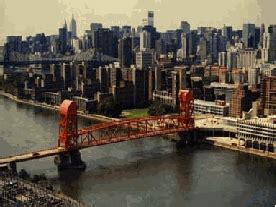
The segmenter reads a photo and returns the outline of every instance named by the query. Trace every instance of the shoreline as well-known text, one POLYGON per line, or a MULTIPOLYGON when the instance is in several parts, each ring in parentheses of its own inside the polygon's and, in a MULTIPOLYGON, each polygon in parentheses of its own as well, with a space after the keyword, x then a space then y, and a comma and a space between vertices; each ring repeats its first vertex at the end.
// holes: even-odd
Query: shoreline
MULTIPOLYGON (((40 108, 54 111, 58 111, 59 107, 60 106, 55 106, 44 103, 31 101, 26 99, 19 99, 15 96, 11 95, 13 94, 6 93, 2 90, 0 90, 0 96, 8 98, 11 100, 17 102, 15 103, 20 103, 31 106, 36 107, 40 107, 40 108)), ((119 119, 108 117, 102 115, 94 114, 85 114, 84 112, 78 111, 77 114, 80 117, 96 121, 102 122, 115 121, 119 120, 119 119)))
MULTIPOLYGON (((245 148, 244 146, 232 145, 233 144, 237 144, 237 142, 238 142, 236 138, 232 138, 231 142, 230 139, 227 141, 219 140, 220 138, 218 137, 216 138, 207 138, 205 139, 205 143, 217 147, 230 150, 233 151, 240 152, 257 156, 265 158, 270 158, 268 159, 276 160, 276 153, 274 152, 269 152, 267 151, 263 152, 263 151, 251 148, 245 148)), ((223 137, 225 139, 229 137, 223 137)))

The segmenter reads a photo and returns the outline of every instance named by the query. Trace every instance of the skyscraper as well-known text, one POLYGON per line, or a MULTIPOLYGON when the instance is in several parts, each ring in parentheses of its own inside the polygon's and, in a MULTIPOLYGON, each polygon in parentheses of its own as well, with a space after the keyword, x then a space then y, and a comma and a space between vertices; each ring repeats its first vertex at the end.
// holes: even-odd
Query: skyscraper
POLYGON ((59 29, 59 50, 61 54, 65 54, 67 52, 68 46, 68 33, 67 24, 65 20, 65 23, 63 27, 59 29))
POLYGON ((243 27, 242 38, 245 48, 255 48, 256 43, 255 30, 255 24, 244 24, 243 27))
POLYGON ((149 49, 151 48, 151 33, 147 32, 148 31, 144 31, 140 33, 140 50, 149 49))
POLYGON ((132 63, 132 38, 128 37, 127 37, 119 40, 118 48, 118 52, 120 64, 121 68, 125 68, 130 67, 130 66, 132 63))
POLYGON ((72 37, 72 38, 77 37, 77 27, 76 20, 75 20, 73 15, 72 14, 71 24, 70 25, 70 29, 72 37))
POLYGON ((95 31, 99 29, 102 29, 102 24, 100 23, 91 23, 90 25, 90 29, 91 31, 95 31))
POLYGON ((226 37, 227 41, 230 41, 232 37, 232 26, 227 26, 225 24, 222 30, 222 36, 226 37))
POLYGON ((113 34, 113 33, 110 29, 102 28, 103 29, 99 29, 95 31, 94 32, 94 44, 93 44, 95 48, 102 52, 102 53, 110 56, 115 57, 115 47, 118 52, 117 46, 119 45, 115 45, 113 34))
POLYGON ((189 55, 189 37, 187 33, 182 33, 181 37, 182 49, 182 56, 183 58, 187 58, 189 55))
POLYGON ((262 57, 262 61, 265 62, 271 62, 276 61, 276 33, 264 33, 263 36, 263 40, 262 57))
POLYGON ((186 21, 181 21, 180 29, 185 33, 190 33, 190 24, 186 21))
POLYGON ((152 68, 154 65, 154 54, 152 50, 144 50, 146 51, 141 51, 136 53, 136 64, 138 69, 145 69, 152 68))
POLYGON ((154 12, 152 11, 148 11, 148 25, 154 27, 154 12))
POLYGON ((188 46, 189 44, 189 50, 188 52, 190 57, 191 55, 196 55, 198 43, 199 41, 199 36, 198 36, 196 31, 191 31, 189 35, 189 39, 188 42, 189 40, 188 46))
POLYGON ((276 25, 269 25, 268 28, 268 33, 276 33, 276 25))
POLYGON ((261 49, 263 46, 263 41, 264 35, 266 31, 265 30, 265 24, 261 24, 260 31, 260 45, 259 43, 260 47, 261 49))

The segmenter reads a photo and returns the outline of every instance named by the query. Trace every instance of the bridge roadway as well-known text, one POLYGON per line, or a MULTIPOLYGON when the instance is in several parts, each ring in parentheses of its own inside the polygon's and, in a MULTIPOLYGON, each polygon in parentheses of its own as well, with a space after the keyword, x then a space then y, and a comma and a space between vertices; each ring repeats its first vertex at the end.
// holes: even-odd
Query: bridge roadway
MULTIPOLYGON (((0 164, 13 164, 20 162, 63 154, 70 152, 71 162, 76 162, 76 160, 80 160, 80 153, 75 153, 78 155, 74 155, 76 150, 80 150, 85 148, 121 142, 138 139, 149 137, 153 137, 177 133, 180 132, 189 132, 194 130, 194 119, 192 115, 193 96, 191 92, 186 90, 180 90, 179 95, 180 105, 179 114, 173 115, 153 116, 149 117, 129 119, 117 121, 112 121, 93 125, 89 127, 78 130, 77 117, 77 106, 76 102, 69 100, 64 100, 59 109, 59 113, 60 117, 59 122, 59 126, 58 147, 49 149, 12 156, 4 158, 0 158, 0 164)), ((60 156, 61 162, 65 163, 64 158, 69 156, 60 156)))
POLYGON ((0 165, 6 164, 14 162, 22 162, 30 160, 39 159, 47 157, 55 156, 61 153, 64 153, 65 151, 65 149, 63 148, 51 148, 53 149, 48 149, 35 152, 30 152, 18 155, 6 157, 4 158, 0 158, 0 165))
MULTIPOLYGON (((172 130, 163 131, 159 131, 147 133, 142 133, 134 135, 127 136, 123 136, 118 138, 115 137, 110 139, 94 140, 90 142, 85 142, 83 143, 79 146, 76 148, 79 150, 90 147, 97 146, 121 142, 138 139, 152 137, 160 135, 171 134, 178 132, 183 131, 183 129, 170 129, 172 130)), ((0 158, 0 165, 2 165, 12 163, 22 162, 49 157, 58 155, 69 151, 62 147, 55 147, 57 148, 52 148, 44 150, 32 152, 23 153, 23 154, 6 157, 0 158)))
MULTIPOLYGON (((121 142, 126 141, 143 138, 156 136, 160 135, 171 134, 183 131, 183 128, 177 129, 171 129, 159 131, 156 127, 154 131, 154 129, 152 129, 147 132, 134 135, 130 136, 123 136, 119 138, 114 137, 114 138, 98 140, 92 141, 88 143, 83 143, 77 148, 80 150, 86 148, 95 146, 99 146, 108 144, 121 142)), ((19 155, 12 156, 1 158, 0 159, 0 165, 15 162, 21 162, 48 157, 54 156, 67 152, 66 148, 60 147, 54 147, 56 148, 52 148, 44 150, 33 152, 24 153, 19 155)), ((206 130, 210 130, 223 129, 227 131, 227 127, 229 131, 233 132, 237 131, 233 127, 227 126, 219 122, 213 123, 214 120, 218 121, 214 118, 211 123, 209 119, 203 119, 201 120, 196 120, 195 123, 197 129, 206 130)))

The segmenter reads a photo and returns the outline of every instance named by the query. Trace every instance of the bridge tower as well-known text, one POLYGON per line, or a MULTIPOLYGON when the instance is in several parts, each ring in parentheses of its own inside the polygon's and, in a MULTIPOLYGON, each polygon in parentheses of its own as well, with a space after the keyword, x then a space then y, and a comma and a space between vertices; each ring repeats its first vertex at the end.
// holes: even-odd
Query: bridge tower
POLYGON ((194 109, 194 98, 192 92, 188 90, 180 90, 178 95, 179 97, 179 105, 180 103, 179 109, 179 113, 180 117, 187 126, 195 127, 194 126, 194 119, 193 115, 194 109))
POLYGON ((59 155, 55 157, 55 162, 60 170, 63 169, 72 168, 83 169, 86 167, 84 162, 81 159, 81 155, 77 147, 78 145, 78 132, 77 111, 77 107, 76 102, 75 102, 68 100, 64 100, 59 109, 59 130, 58 147, 66 150, 66 152, 59 155))
MULTIPOLYGON (((186 127, 185 128, 189 129, 193 129, 195 128, 194 115, 193 117, 194 109, 194 98, 192 92, 188 90, 180 90, 178 95, 180 107, 179 105, 179 123, 186 127)), ((194 143, 195 139, 195 136, 194 131, 183 131, 185 132, 180 132, 179 131, 178 136, 180 139, 177 145, 181 147, 191 143, 194 143)))
POLYGON ((78 132, 77 112, 77 107, 76 102, 75 102, 68 100, 64 100, 59 109, 59 132, 58 147, 63 147, 66 149, 68 149, 74 146, 74 144, 77 144, 78 132))

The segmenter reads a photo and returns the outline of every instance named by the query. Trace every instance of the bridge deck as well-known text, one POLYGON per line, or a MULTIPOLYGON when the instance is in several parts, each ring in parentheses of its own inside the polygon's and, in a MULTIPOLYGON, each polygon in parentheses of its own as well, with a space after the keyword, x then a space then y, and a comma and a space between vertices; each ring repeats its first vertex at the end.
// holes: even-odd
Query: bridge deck
MULTIPOLYGON (((171 129, 173 130, 150 132, 152 133, 145 133, 137 134, 130 136, 120 137, 116 137, 108 139, 96 140, 89 142, 85 142, 78 146, 75 147, 79 150, 86 148, 104 145, 121 142, 133 140, 137 139, 154 137, 160 135, 172 134, 177 132, 184 131, 186 131, 182 129, 171 129)), ((0 165, 2 164, 6 164, 14 162, 23 162, 31 160, 54 156, 67 152, 66 148, 58 147, 57 148, 53 148, 34 152, 30 152, 18 155, 1 158, 0 159, 0 165)))
POLYGON ((0 158, 0 165, 3 164, 5 164, 13 162, 22 162, 30 160, 39 159, 46 157, 49 157, 57 155, 61 153, 65 152, 65 149, 57 148, 54 148, 50 149, 34 152, 27 153, 19 155, 11 156, 3 158, 0 158))

